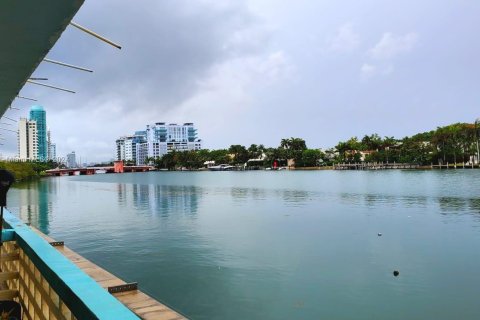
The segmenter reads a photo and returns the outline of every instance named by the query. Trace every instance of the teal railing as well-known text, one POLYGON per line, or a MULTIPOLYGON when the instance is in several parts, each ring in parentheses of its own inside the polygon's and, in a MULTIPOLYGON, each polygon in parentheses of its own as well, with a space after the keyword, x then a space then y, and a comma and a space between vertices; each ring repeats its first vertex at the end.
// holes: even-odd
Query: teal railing
POLYGON ((4 224, 5 228, 2 232, 2 241, 15 241, 20 248, 58 296, 76 319, 121 319, 125 320, 136 319, 140 318, 104 289, 93 279, 86 274, 78 267, 54 248, 32 229, 11 213, 6 210, 4 212, 4 224))

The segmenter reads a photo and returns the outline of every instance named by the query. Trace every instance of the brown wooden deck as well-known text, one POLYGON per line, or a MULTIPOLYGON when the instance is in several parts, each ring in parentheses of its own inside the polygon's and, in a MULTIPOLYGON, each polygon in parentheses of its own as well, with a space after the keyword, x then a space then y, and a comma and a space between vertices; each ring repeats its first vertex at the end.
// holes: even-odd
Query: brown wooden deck
MULTIPOLYGON (((114 296, 142 319, 149 320, 179 320, 188 319, 139 290, 134 290, 132 291, 116 293, 111 294, 114 296)), ((127 283, 112 274, 76 253, 67 247, 65 246, 55 246, 56 249, 75 264, 104 288, 110 287, 127 283)), ((33 227, 32 229, 34 230, 46 240, 50 242, 56 241, 33 227)))

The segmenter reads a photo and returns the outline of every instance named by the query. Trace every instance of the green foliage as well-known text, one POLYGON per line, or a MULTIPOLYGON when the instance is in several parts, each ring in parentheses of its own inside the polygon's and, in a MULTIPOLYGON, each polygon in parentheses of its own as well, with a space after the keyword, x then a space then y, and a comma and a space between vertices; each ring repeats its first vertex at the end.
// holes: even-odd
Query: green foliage
MULTIPOLYGON (((230 164, 242 166, 250 159, 263 159, 263 166, 272 167, 275 160, 279 166, 287 166, 287 159, 294 159, 297 167, 311 167, 343 162, 393 162, 412 163, 425 165, 441 163, 467 162, 477 151, 476 146, 477 136, 475 125, 466 123, 456 123, 430 131, 399 139, 392 137, 381 137, 377 134, 365 135, 360 141, 356 136, 345 141, 341 141, 333 148, 328 149, 324 152, 317 149, 308 149, 305 140, 293 137, 282 139, 278 148, 267 148, 262 145, 251 144, 248 148, 241 145, 231 145, 228 149, 189 151, 182 152, 172 151, 160 158, 148 158, 146 163, 154 165, 158 169, 176 170, 181 168, 196 169, 203 168, 206 161, 213 161, 217 164, 230 164)), ((22 180, 42 176, 46 170, 58 167, 57 163, 51 161, 47 162, 30 161, 24 162, 14 162, 0 161, 0 167, 13 172, 18 180, 22 180)))
POLYGON ((325 154, 319 150, 317 149, 306 149, 302 151, 302 154, 301 159, 297 164, 296 162, 296 166, 310 167, 314 167, 319 165, 320 161, 322 161, 325 156, 325 154))
POLYGON ((0 168, 5 169, 13 173, 17 181, 26 180, 39 177, 44 175, 45 170, 56 168, 59 165, 55 162, 51 161, 46 162, 34 161, 27 161, 23 162, 15 161, 0 161, 0 168))
POLYGON ((468 162, 471 156, 476 154, 476 140, 475 125, 466 123, 458 123, 442 127, 440 127, 435 130, 418 134, 398 140, 392 137, 381 138, 378 134, 367 135, 360 141, 354 137, 345 142, 339 142, 336 147, 338 154, 334 162, 359 162, 361 157, 361 152, 368 151, 364 161, 371 162, 395 162, 412 163, 426 165, 433 163, 445 163, 468 162))
POLYGON ((247 150, 244 146, 240 145, 231 145, 228 151, 229 153, 233 155, 232 164, 241 164, 245 163, 248 159, 248 155, 249 155, 247 150))
POLYGON ((284 149, 286 158, 290 159, 294 159, 297 163, 302 161, 302 155, 304 150, 307 150, 306 144, 304 139, 298 138, 293 138, 293 137, 289 139, 282 139, 279 148, 284 149))

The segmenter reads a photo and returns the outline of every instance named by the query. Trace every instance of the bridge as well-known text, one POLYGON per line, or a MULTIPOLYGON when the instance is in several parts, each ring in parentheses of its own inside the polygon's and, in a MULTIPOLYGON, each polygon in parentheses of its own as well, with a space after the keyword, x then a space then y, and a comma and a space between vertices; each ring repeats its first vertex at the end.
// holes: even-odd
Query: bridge
POLYGON ((46 170, 46 175, 51 176, 62 176, 85 175, 91 175, 101 173, 114 173, 137 172, 147 172, 153 170, 152 166, 141 165, 139 166, 125 166, 122 161, 115 161, 113 166, 90 167, 82 168, 58 168, 54 169, 46 170))

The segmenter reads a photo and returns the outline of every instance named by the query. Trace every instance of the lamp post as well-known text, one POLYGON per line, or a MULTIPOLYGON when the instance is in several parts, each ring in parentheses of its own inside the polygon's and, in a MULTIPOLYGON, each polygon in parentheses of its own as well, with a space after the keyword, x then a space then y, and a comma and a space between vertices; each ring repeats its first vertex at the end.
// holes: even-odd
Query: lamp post
POLYGON ((475 134, 476 138, 477 154, 477 164, 479 164, 480 162, 480 155, 479 140, 478 127, 480 123, 480 118, 477 118, 475 121, 475 134))

